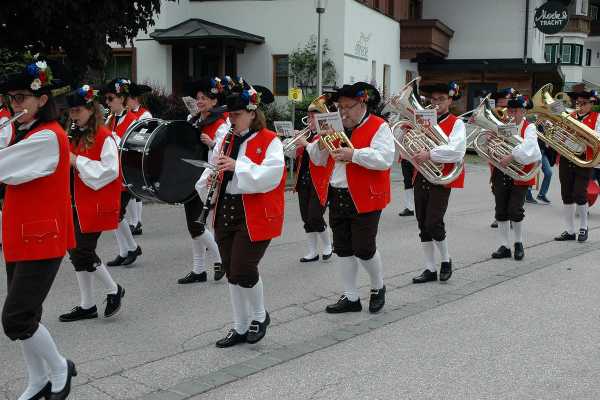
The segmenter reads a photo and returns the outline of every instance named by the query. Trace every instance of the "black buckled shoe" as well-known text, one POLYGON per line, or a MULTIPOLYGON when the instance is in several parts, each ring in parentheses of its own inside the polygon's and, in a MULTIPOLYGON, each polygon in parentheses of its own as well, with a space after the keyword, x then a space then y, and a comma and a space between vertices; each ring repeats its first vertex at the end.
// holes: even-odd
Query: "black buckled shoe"
POLYGON ((503 245, 502 245, 494 252, 493 252, 491 256, 493 259, 497 259, 508 258, 512 257, 512 253, 510 249, 503 245))
POLYGON ((452 261, 451 259, 447 262, 442 262, 441 265, 440 269, 439 280, 442 282, 449 280, 452 275, 452 261))
POLYGON ((241 334, 237 333, 234 329, 230 329, 225 337, 221 339, 216 342, 216 347, 221 348, 226 348, 231 347, 237 344, 246 343, 247 339, 247 333, 241 334))
POLYGON ((56 393, 52 391, 49 400, 62 400, 67 399, 70 393, 71 387, 71 383, 72 377, 77 377, 77 372, 74 364, 71 360, 67 360, 67 367, 68 371, 67 380, 65 386, 61 391, 56 393))
POLYGON ((331 258, 333 254, 333 251, 332 251, 328 254, 323 254, 322 257, 322 261, 324 262, 328 262, 331 258))
POLYGON ((561 233, 561 235, 554 238, 555 241, 572 241, 576 240, 576 233, 570 234, 566 231, 565 231, 561 233))
POLYGON ((514 259, 519 261, 523 259, 524 257, 524 248, 523 243, 519 242, 516 242, 514 245, 514 259))
POLYGON ((380 311, 383 307, 385 303, 386 286, 385 285, 380 289, 371 289, 370 293, 369 312, 372 313, 376 313, 380 311))
POLYGON ((300 258, 299 262, 304 263, 314 262, 319 261, 319 255, 317 255, 315 256, 310 258, 304 257, 300 258))
POLYGON ((413 278, 413 283, 416 284, 424 283, 432 281, 437 281, 437 271, 433 271, 433 272, 427 269, 425 270, 424 270, 422 274, 418 276, 413 278))
POLYGON ((266 316, 264 322, 259 322, 255 320, 251 321, 246 337, 246 341, 251 344, 256 343, 263 339, 266 334, 267 328, 270 323, 270 317, 268 312, 266 312, 266 316))
POLYGON ((579 232, 577 239, 578 242, 583 242, 587 241, 588 237, 588 230, 587 228, 585 229, 580 229, 579 232))
POLYGON ((119 255, 117 255, 116 258, 111 261, 110 261, 105 264, 109 267, 119 266, 123 265, 124 260, 125 262, 126 257, 122 257, 119 255))
POLYGON ((200 282, 206 282, 207 280, 207 273, 203 272, 199 274, 197 274, 192 271, 191 271, 184 277, 177 280, 178 284, 188 284, 200 282))
POLYGON ((39 400, 46 399, 50 398, 51 392, 51 383, 47 381, 47 384, 37 393, 33 396, 28 399, 29 400, 39 400))
POLYGON ((402 217, 409 216, 415 216, 414 211, 407 208, 405 208, 405 209, 398 214, 398 215, 402 217))
POLYGON ((492 228, 498 228, 498 224, 497 220, 494 220, 490 226, 492 228))
POLYGON ((127 257, 123 260, 122 264, 123 266, 127 266, 133 264, 142 253, 141 246, 140 248, 139 244, 135 251, 129 251, 127 257))
POLYGON ((98 318, 97 308, 94 304, 94 306, 88 309, 84 309, 79 306, 74 307, 69 313, 63 314, 59 316, 59 321, 64 322, 71 322, 88 319, 93 319, 98 318))
POLYGON ((225 271, 221 263, 215 263, 213 267, 214 271, 214 281, 218 281, 222 279, 225 275, 225 271))
POLYGON ((141 235, 143 234, 142 225, 139 221, 138 224, 131 230, 132 234, 132 235, 136 236, 141 235))
POLYGON ((358 312, 362 311, 362 306, 359 298, 355 301, 351 301, 343 294, 336 303, 327 306, 325 312, 333 314, 351 312, 358 312))
POLYGON ((108 294, 106 300, 106 306, 104 314, 104 318, 109 318, 118 314, 121 309, 122 301, 123 296, 124 298, 125 290, 119 285, 117 285, 118 289, 116 294, 108 294))

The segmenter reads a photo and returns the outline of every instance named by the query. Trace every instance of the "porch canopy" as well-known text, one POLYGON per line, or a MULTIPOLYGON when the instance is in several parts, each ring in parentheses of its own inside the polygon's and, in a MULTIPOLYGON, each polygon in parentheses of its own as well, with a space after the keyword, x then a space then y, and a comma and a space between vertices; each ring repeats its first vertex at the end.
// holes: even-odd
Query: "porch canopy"
POLYGON ((201 41, 215 39, 239 41, 245 43, 263 44, 265 41, 264 37, 253 34, 197 18, 192 18, 166 29, 157 29, 149 35, 150 37, 162 44, 176 44, 185 41, 201 41))

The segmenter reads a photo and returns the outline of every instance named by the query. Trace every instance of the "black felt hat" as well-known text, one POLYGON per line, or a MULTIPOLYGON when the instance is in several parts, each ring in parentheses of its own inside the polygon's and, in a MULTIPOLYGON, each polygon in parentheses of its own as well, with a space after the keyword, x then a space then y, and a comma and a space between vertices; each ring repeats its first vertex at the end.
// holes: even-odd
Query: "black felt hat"
POLYGON ((507 105, 508 108, 520 108, 529 109, 533 108, 533 105, 529 98, 526 96, 518 94, 508 100, 507 105))
POLYGON ((131 80, 124 78, 116 78, 106 83, 101 89, 101 93, 104 95, 105 94, 111 93, 130 96, 131 92, 132 84, 131 80))
POLYGON ((447 95, 454 100, 458 100, 462 97, 462 93, 460 87, 457 83, 453 81, 447 84, 442 83, 438 83, 426 85, 421 85, 418 90, 422 93, 428 94, 430 95, 434 93, 442 93, 447 95))
POLYGON ((96 89, 89 85, 84 85, 68 94, 66 98, 67 103, 69 107, 74 107, 88 105, 94 101, 98 99, 99 90, 96 89))
POLYGON ((253 111, 257 109, 258 105, 263 104, 271 104, 274 100, 274 95, 267 87, 257 85, 253 87, 243 80, 239 80, 231 90, 231 94, 226 99, 227 111, 236 111, 240 110, 253 111))
POLYGON ((129 88, 129 92, 131 96, 136 97, 141 96, 152 91, 151 87, 147 85, 141 84, 132 83, 129 88))
POLYGON ((8 74, 0 78, 0 93, 7 93, 8 91, 23 90, 27 90, 36 95, 49 94, 53 94, 53 91, 57 91, 67 86, 68 77, 65 68, 54 61, 47 61, 38 58, 25 66, 21 71, 8 74))
POLYGON ((492 94, 491 98, 495 100, 504 99, 508 99, 515 96, 518 92, 516 89, 512 88, 505 88, 497 91, 492 94))
POLYGON ((368 83, 364 82, 357 82, 350 85, 346 84, 339 88, 334 89, 335 91, 332 95, 332 101, 338 101, 340 97, 358 98, 362 98, 367 105, 371 107, 375 107, 379 104, 381 100, 381 96, 378 90, 372 85, 368 83))
POLYGON ((582 90, 584 91, 572 92, 568 92, 569 97, 575 101, 579 98, 583 98, 584 99, 589 100, 595 104, 599 104, 600 100, 598 93, 594 90, 588 91, 582 90))

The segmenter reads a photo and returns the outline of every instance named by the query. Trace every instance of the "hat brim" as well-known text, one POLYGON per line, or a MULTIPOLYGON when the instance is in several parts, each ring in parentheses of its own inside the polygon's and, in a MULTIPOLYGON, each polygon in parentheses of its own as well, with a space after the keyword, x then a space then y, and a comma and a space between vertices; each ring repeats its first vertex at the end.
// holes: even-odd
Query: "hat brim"
POLYGON ((370 107, 374 107, 378 105, 381 101, 381 96, 378 90, 372 85, 368 83, 364 82, 357 82, 351 85, 344 85, 340 88, 334 88, 335 92, 332 93, 331 97, 332 101, 337 102, 341 97, 354 98, 360 97, 360 92, 364 91, 368 94, 368 98, 367 103, 370 107))
POLYGON ((419 92, 424 94, 431 95, 434 93, 438 93, 447 95, 454 100, 459 100, 463 95, 459 93, 458 95, 452 96, 449 95, 449 88, 447 84, 442 84, 440 83, 438 84, 421 85, 419 88, 419 92))

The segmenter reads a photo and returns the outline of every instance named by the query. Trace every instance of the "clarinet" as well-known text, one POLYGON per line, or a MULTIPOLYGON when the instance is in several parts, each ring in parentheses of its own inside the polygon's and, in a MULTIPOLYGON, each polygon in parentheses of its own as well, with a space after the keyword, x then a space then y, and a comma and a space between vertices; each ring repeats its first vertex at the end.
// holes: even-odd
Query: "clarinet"
MULTIPOLYGON (((200 216, 196 222, 201 226, 202 232, 204 232, 208 216, 215 193, 219 191, 223 178, 223 172, 215 169, 210 175, 211 183, 208 189, 206 200, 204 203, 200 216)), ((218 157, 220 157, 227 154, 228 150, 233 138, 233 131, 234 127, 232 126, 223 139, 223 143, 220 150, 218 157)))

